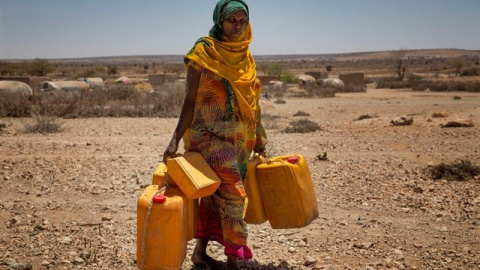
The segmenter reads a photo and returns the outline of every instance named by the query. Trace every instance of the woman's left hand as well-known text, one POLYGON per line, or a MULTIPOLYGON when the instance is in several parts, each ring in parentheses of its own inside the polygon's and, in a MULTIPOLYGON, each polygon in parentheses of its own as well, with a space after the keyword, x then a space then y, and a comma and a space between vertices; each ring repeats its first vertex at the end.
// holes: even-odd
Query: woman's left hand
POLYGON ((256 150, 255 149, 254 154, 258 154, 258 155, 266 158, 267 157, 267 153, 265 148, 261 148, 263 149, 256 150))

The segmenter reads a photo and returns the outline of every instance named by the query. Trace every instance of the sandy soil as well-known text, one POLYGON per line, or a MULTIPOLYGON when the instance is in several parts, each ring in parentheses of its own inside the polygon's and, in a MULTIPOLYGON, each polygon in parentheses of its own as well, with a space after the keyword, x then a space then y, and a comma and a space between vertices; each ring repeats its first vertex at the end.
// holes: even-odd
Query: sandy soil
MULTIPOLYGON (((240 264, 242 269, 475 269, 480 265, 480 178, 459 182, 440 180, 434 181, 424 171, 429 165, 465 159, 480 165, 480 93, 431 93, 402 90, 368 89, 367 93, 341 94, 329 99, 286 99, 286 104, 272 103, 265 107, 265 113, 281 116, 265 124, 270 138, 269 151, 271 156, 299 153, 307 158, 312 173, 321 216, 304 229, 272 230, 268 223, 250 226, 249 244, 254 251, 254 260, 240 264), (300 118, 292 116, 300 110, 309 113, 308 119, 318 123, 322 129, 314 133, 294 134, 281 132, 290 122, 300 118), (441 124, 462 118, 472 120, 476 126, 469 128, 442 128, 441 124), (414 124, 409 126, 390 126, 392 118, 405 115, 414 117, 414 124), (431 118, 434 112, 448 112, 448 118, 431 118), (326 152, 329 160, 321 161, 316 157, 326 152), (360 116, 369 114, 372 118, 355 122, 360 116)), ((101 118, 61 120, 63 131, 52 135, 24 134, 21 129, 32 119, 0 119, 7 125, 0 137, 0 269, 136 269, 136 201, 143 188, 148 185, 178 119, 101 118)), ((211 244, 208 251, 218 260, 226 260, 219 245, 211 244)), ((192 269, 191 262, 186 258, 183 269, 192 269)), ((195 243, 190 240, 188 257, 195 243)))

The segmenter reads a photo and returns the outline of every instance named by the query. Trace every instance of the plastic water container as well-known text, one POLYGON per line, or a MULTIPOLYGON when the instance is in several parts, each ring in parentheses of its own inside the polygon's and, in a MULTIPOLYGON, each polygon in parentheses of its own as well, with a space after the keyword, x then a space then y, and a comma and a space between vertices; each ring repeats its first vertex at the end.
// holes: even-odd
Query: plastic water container
MULTIPOLYGON (((198 223, 198 203, 199 203, 198 199, 187 199, 188 209, 189 209, 188 220, 189 227, 187 236, 187 240, 191 240, 194 237, 198 223)), ((175 182, 173 181, 171 177, 168 177, 167 172, 167 167, 162 161, 157 167, 153 175, 152 181, 152 185, 159 185, 160 187, 164 185, 166 178, 168 186, 177 186, 175 182)))
POLYGON ((138 199, 137 204, 137 265, 139 269, 146 270, 173 270, 180 269, 186 256, 187 247, 188 223, 188 200, 178 187, 171 186, 166 189, 159 190, 157 185, 149 185, 143 192, 138 199))
POLYGON ((221 181, 200 153, 196 152, 185 152, 182 156, 178 156, 174 158, 167 158, 168 175, 185 194, 190 199, 196 199, 202 197, 208 196, 214 193, 220 185, 221 181))
POLYGON ((318 205, 308 165, 302 154, 276 157, 270 159, 270 163, 266 162, 258 165, 256 171, 256 177, 258 186, 263 202, 266 215, 272 228, 277 229, 299 228, 307 226, 312 221, 318 217, 318 205))
POLYGON ((157 167, 154 172, 152 180, 152 185, 156 185, 163 186, 164 184, 165 179, 167 179, 167 184, 170 186, 176 186, 175 182, 169 177, 167 175, 167 166, 162 161, 157 167))
POLYGON ((248 200, 244 221, 249 224, 259 224, 263 223, 267 221, 267 217, 265 212, 262 198, 260 192, 256 175, 256 170, 257 166, 263 162, 260 156, 250 158, 250 159, 247 165, 247 169, 246 176, 244 184, 245 191, 247 195, 247 202, 248 200))

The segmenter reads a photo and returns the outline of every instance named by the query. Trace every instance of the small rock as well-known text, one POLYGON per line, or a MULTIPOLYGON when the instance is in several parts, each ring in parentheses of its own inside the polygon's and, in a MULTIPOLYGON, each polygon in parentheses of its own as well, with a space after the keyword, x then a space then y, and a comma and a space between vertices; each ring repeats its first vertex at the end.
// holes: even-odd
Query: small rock
POLYGON ((396 255, 397 259, 401 259, 400 260, 404 258, 403 252, 402 251, 398 249, 394 249, 394 254, 396 255))
POLYGON ((402 117, 398 117, 393 119, 390 123, 395 126, 403 126, 412 125, 414 121, 413 118, 414 117, 403 116, 402 117))
POLYGON ((444 128, 455 127, 473 127, 474 125, 472 120, 458 119, 460 120, 455 121, 451 121, 446 123, 440 126, 444 128))
POLYGON ((295 253, 296 251, 297 250, 293 247, 289 247, 288 250, 289 253, 295 253))
POLYGON ((310 256, 309 256, 307 257, 306 257, 303 265, 308 267, 309 266, 316 264, 317 260, 314 258, 310 256))
POLYGON ((435 118, 445 118, 449 116, 448 113, 444 112, 436 112, 432 114, 432 117, 435 118))
POLYGON ((15 263, 15 264, 10 265, 11 268, 17 270, 29 270, 33 269, 32 265, 30 264, 19 263, 15 263))
POLYGON ((472 204, 475 205, 476 205, 480 204, 480 196, 479 196, 473 200, 472 204))
POLYGON ((15 216, 10 219, 10 223, 11 225, 18 224, 21 222, 21 218, 19 216, 15 216))
POLYGON ((110 221, 114 218, 113 217, 109 216, 102 216, 102 221, 110 221))
POLYGON ((82 251, 79 256, 81 256, 79 257, 85 260, 88 260, 91 256, 91 250, 87 249, 86 249, 82 251))
POLYGON ((64 237, 62 237, 59 241, 60 243, 65 244, 69 244, 73 241, 72 240, 70 237, 66 236, 64 237))
POLYGON ((421 248, 424 246, 422 244, 414 242, 413 245, 415 248, 421 248))
POLYGON ((78 257, 74 259, 73 263, 76 264, 83 264, 85 262, 84 259, 83 259, 79 257, 78 257))

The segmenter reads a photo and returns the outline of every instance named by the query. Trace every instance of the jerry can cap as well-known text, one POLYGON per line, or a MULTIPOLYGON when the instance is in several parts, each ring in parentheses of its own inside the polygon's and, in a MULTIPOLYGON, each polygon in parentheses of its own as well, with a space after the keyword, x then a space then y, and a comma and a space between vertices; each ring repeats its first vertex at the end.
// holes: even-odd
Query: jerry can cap
POLYGON ((289 157, 287 160, 287 162, 291 163, 292 164, 298 163, 299 162, 299 158, 296 156, 291 156, 293 157, 289 157))
POLYGON ((164 194, 156 194, 155 196, 154 194, 153 200, 152 198, 153 203, 162 204, 166 202, 166 196, 165 198, 164 194))

